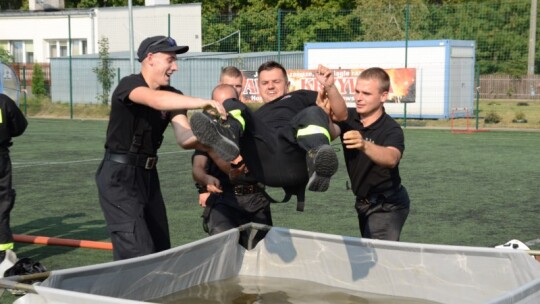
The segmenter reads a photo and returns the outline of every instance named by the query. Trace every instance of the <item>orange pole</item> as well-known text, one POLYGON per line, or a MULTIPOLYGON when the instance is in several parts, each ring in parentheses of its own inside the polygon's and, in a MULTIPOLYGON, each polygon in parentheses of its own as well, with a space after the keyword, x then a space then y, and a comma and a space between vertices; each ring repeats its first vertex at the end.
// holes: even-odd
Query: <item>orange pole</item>
POLYGON ((84 240, 67 239, 51 237, 40 236, 24 235, 14 234, 13 237, 15 242, 29 243, 47 245, 65 246, 72 247, 89 248, 93 249, 112 250, 112 243, 106 242, 100 242, 84 240))

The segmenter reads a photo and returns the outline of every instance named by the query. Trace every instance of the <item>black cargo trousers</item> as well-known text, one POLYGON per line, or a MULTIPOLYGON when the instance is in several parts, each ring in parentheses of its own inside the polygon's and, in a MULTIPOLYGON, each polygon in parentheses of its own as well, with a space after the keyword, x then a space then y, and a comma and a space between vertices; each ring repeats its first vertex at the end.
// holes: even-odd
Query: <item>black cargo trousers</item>
POLYGON ((96 174, 96 183, 98 188, 100 205, 103 211, 113 246, 113 254, 114 260, 125 259, 149 254, 165 250, 170 248, 170 237, 165 206, 161 191, 158 173, 155 167, 149 170, 142 167, 119 163, 109 160, 103 160, 96 174))
POLYGON ((16 194, 15 191, 12 187, 12 166, 8 148, 4 148, 0 147, 0 251, 4 251, 10 249, 12 250, 14 245, 12 231, 10 227, 10 214, 14 204, 16 194))

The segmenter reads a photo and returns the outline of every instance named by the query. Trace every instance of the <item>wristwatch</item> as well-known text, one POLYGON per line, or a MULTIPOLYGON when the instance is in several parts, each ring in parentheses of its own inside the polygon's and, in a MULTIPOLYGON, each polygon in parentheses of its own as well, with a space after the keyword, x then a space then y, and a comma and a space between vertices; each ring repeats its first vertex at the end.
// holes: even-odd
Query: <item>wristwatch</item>
POLYGON ((206 193, 208 192, 205 186, 203 186, 197 183, 195 183, 195 187, 197 188, 199 194, 206 193))

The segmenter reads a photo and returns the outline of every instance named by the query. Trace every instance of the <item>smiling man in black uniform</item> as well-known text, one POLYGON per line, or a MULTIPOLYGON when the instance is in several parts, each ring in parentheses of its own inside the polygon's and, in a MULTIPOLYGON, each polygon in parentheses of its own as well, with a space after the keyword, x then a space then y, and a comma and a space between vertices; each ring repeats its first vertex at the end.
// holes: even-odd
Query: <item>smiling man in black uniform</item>
MULTIPOLYGON (((162 197, 156 164, 158 159, 157 152, 162 142, 163 133, 171 122, 178 144, 184 148, 195 148, 198 144, 190 129, 186 114, 188 109, 215 108, 220 115, 227 116, 222 105, 214 101, 185 96, 178 90, 169 85, 171 75, 177 70, 176 55, 187 52, 188 46, 178 46, 173 38, 162 36, 148 37, 141 42, 137 54, 142 65, 140 74, 134 74, 123 78, 113 93, 111 103, 111 110, 105 145, 105 156, 96 174, 100 202, 105 218, 113 246, 113 255, 115 260, 130 258, 170 249, 170 239, 165 205, 162 197)), ((230 145, 231 153, 237 153, 237 147, 230 145)), ((220 145, 227 146, 227 141, 220 145)))
POLYGON ((344 148, 344 156, 352 186, 352 190, 356 197, 355 209, 357 210, 359 225, 362 237, 368 238, 398 241, 409 212, 410 202, 406 189, 402 186, 398 166, 405 148, 403 131, 398 123, 384 111, 384 103, 388 98, 390 87, 390 79, 387 73, 381 68, 372 68, 362 71, 357 80, 355 91, 355 98, 356 108, 350 108, 347 121, 338 123, 344 148))

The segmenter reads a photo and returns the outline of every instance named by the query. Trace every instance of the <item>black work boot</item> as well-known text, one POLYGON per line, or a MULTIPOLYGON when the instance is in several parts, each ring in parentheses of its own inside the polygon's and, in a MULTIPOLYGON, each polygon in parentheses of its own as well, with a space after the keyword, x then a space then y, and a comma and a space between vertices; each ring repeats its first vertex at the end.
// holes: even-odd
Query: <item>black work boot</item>
POLYGON ((309 179, 307 186, 308 190, 318 192, 323 192, 328 189, 331 177, 337 172, 338 166, 338 158, 333 148, 329 145, 322 145, 315 149, 309 150, 306 155, 306 160, 308 169, 309 179))
POLYGON ((229 128, 230 126, 222 123, 218 119, 214 119, 208 115, 202 112, 197 112, 192 115, 190 121, 191 127, 194 134, 200 143, 210 147, 225 161, 229 162, 235 159, 239 154, 239 146, 233 141, 235 137, 233 133, 229 128))

